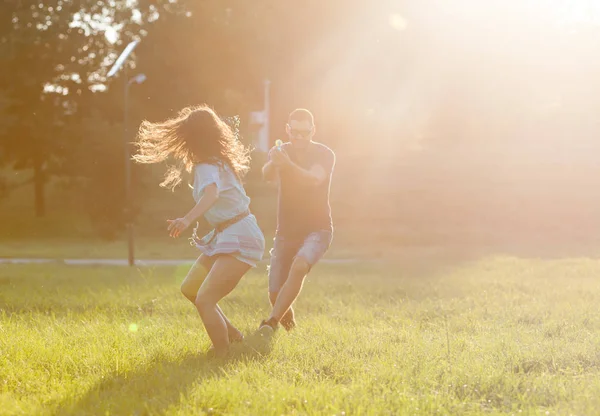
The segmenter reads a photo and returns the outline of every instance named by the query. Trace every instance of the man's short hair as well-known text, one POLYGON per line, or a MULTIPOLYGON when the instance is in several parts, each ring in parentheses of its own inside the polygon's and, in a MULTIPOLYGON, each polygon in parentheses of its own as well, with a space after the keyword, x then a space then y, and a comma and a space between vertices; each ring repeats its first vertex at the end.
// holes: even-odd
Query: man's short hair
POLYGON ((314 124, 314 119, 313 115, 309 110, 302 108, 298 108, 291 112, 288 119, 288 124, 292 121, 300 121, 298 122, 309 121, 313 126, 314 124))

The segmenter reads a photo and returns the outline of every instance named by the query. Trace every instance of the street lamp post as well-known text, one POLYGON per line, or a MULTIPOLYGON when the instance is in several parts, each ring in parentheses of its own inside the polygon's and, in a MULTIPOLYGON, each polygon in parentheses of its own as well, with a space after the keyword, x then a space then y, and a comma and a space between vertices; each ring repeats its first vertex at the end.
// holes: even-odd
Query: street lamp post
MULTIPOLYGON (((135 265, 134 248, 133 217, 131 205, 131 181, 130 142, 128 129, 129 107, 129 89, 132 84, 142 84, 146 79, 145 74, 139 74, 129 79, 125 70, 124 73, 124 92, 123 125, 123 138, 125 170, 125 201, 124 212, 126 223, 128 246, 128 262, 129 266, 135 265)), ((127 46, 115 62, 108 74, 108 77, 113 77, 123 65, 129 56, 133 51, 139 42, 133 41, 127 45, 127 46)))
POLYGON ((123 132, 125 172, 125 207, 124 212, 126 221, 126 225, 128 245, 128 262, 129 266, 133 266, 135 264, 134 255, 134 248, 133 217, 131 199, 131 166, 129 126, 128 118, 129 120, 129 90, 131 85, 135 83, 140 84, 144 82, 147 77, 143 74, 139 74, 130 79, 125 77, 124 100, 123 132))

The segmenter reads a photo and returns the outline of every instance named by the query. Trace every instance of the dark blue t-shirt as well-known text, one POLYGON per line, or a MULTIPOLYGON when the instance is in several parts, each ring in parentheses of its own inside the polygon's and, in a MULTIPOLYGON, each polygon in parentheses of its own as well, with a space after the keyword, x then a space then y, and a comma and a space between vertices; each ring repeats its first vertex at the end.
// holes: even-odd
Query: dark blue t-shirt
POLYGON ((281 171, 280 176, 278 211, 278 223, 277 234, 282 237, 303 239, 313 232, 325 230, 329 232, 333 230, 329 197, 332 172, 335 164, 335 156, 332 150, 320 143, 312 142, 307 148, 298 150, 290 143, 286 143, 281 147, 289 156, 293 162, 304 169, 309 170, 315 165, 319 165, 326 171, 326 179, 318 185, 307 184, 288 171, 281 171))

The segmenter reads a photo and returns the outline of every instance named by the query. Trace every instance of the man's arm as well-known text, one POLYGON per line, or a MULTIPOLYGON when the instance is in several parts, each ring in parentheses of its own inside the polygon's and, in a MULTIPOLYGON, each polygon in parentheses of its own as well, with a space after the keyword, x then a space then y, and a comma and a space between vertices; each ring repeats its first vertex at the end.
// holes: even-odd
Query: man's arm
POLYGON ((293 175, 301 181, 312 186, 317 186, 324 182, 327 177, 327 173, 321 165, 317 164, 313 165, 309 170, 302 168, 293 162, 291 161, 281 168, 286 169, 293 175))
POLYGON ((264 165, 262 169, 263 179, 267 182, 272 183, 276 182, 279 178, 279 168, 278 164, 273 161, 273 153, 279 151, 276 147, 272 147, 268 153, 268 162, 264 165))
POLYGON ((277 168, 274 163, 270 160, 263 166, 262 170, 263 178, 263 179, 268 182, 274 182, 276 181, 278 177, 278 173, 277 168))
POLYGON ((320 159, 316 161, 310 169, 305 169, 293 162, 285 154, 279 162, 281 165, 281 169, 286 170, 289 172, 301 181, 311 186, 318 186, 324 182, 332 172, 335 161, 334 153, 330 152, 323 155, 320 159))

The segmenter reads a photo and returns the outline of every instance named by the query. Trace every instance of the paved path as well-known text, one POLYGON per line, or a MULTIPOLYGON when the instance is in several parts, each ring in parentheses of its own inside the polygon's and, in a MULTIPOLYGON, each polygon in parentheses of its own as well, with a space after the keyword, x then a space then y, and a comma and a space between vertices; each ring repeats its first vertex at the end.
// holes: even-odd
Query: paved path
MULTIPOLYGON (((0 258, 0 264, 62 264, 76 266, 128 266, 128 259, 63 259, 41 258, 0 258)), ((168 266, 191 265, 196 259, 171 259, 167 260, 145 259, 137 259, 134 264, 141 267, 148 266, 168 266)), ((347 264, 362 261, 357 259, 323 259, 320 263, 337 264, 347 264)))

